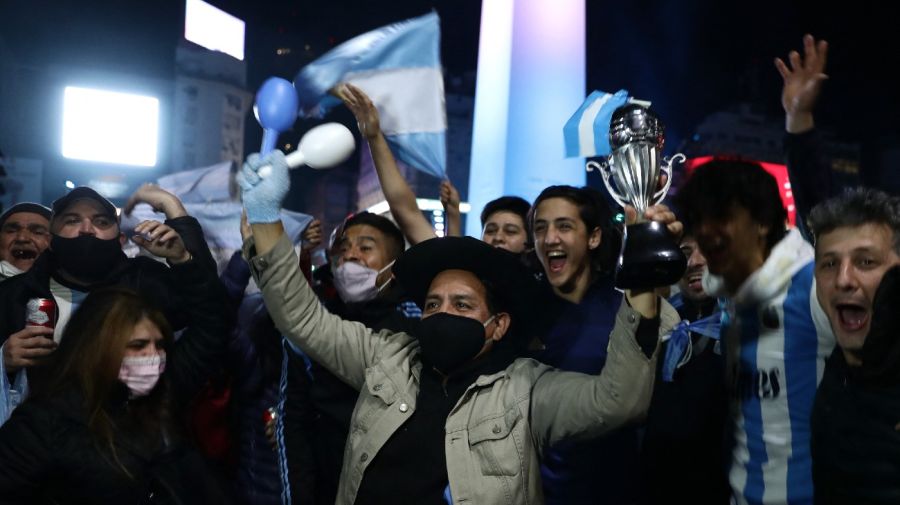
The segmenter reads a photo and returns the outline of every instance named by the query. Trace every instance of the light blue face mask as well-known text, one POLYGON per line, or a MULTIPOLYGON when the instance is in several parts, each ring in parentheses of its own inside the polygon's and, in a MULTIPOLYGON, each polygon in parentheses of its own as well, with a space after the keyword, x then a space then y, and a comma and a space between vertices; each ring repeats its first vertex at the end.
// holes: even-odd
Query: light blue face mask
POLYGON ((389 283, 390 278, 380 286, 376 285, 378 276, 389 269, 394 264, 394 260, 380 270, 372 269, 353 261, 347 261, 333 269, 334 285, 341 299, 346 303, 362 302, 374 299, 389 283))

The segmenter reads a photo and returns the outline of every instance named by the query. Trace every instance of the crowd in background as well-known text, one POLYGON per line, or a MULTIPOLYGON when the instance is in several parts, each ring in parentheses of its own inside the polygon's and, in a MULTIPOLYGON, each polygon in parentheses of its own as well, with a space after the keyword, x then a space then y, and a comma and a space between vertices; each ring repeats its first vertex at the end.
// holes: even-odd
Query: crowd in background
POLYGON ((142 221, 126 238, 115 205, 90 187, 77 187, 47 206, 22 202, 0 214, 0 503, 390 503, 707 504, 900 503, 900 351, 895 334, 900 284, 900 199, 873 188, 836 188, 823 158, 812 114, 823 82, 828 44, 806 36, 803 51, 775 64, 784 81, 785 152, 798 214, 797 227, 790 229, 777 183, 757 162, 720 158, 697 167, 670 202, 652 206, 641 216, 626 207, 624 227, 602 193, 586 187, 550 186, 531 202, 507 194, 487 203, 481 215, 482 239, 460 237, 459 194, 448 180, 440 187, 449 236, 438 238, 418 207, 380 128, 377 108, 362 90, 346 83, 333 91, 353 113, 369 149, 393 219, 361 211, 348 217, 325 244, 318 221, 305 230, 299 257, 280 224, 280 209, 291 183, 283 153, 249 156, 237 177, 245 212, 241 227, 244 248, 218 268, 197 222, 174 195, 150 183, 136 190, 121 212, 148 203, 165 221, 142 221), (678 242, 688 267, 677 284, 619 290, 615 272, 627 227, 639 221, 658 221, 678 242), (324 246, 330 264, 312 270, 308 252, 324 246), (147 253, 128 258, 122 248, 128 239, 147 253))

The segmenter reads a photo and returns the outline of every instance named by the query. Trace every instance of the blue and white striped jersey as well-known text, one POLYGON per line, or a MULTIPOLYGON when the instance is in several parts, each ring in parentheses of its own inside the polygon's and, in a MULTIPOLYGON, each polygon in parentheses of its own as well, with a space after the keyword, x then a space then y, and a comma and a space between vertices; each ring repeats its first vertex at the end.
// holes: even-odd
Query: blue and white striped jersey
POLYGON ((822 377, 825 359, 829 356, 835 344, 833 333, 815 294, 814 250, 794 229, 775 247, 763 266, 745 282, 733 299, 732 318, 723 332, 728 360, 728 378, 731 384, 732 428, 734 443, 729 477, 736 504, 813 504, 813 494, 810 446, 810 418, 816 389, 822 377))

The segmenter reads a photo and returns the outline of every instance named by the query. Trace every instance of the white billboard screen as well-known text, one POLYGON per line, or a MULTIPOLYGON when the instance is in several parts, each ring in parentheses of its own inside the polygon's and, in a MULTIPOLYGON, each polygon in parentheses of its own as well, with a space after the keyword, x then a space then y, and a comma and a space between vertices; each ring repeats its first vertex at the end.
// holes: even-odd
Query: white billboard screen
POLYGON ((62 155, 67 158, 139 166, 151 167, 156 165, 159 131, 159 100, 154 97, 70 86, 65 88, 63 110, 62 155))
POLYGON ((185 15, 185 39, 210 50, 223 52, 239 60, 244 60, 245 22, 201 0, 186 0, 185 15))

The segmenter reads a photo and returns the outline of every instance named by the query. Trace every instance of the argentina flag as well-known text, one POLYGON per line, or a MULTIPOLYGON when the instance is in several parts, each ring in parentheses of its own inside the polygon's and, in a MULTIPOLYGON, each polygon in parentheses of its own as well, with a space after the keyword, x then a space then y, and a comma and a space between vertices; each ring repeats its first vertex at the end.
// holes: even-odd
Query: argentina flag
POLYGON ((629 103, 635 103, 649 107, 649 102, 640 101, 629 98, 627 90, 622 89, 613 94, 597 91, 592 92, 580 107, 565 124, 563 130, 566 153, 566 157, 582 157, 605 156, 611 152, 608 137, 610 121, 613 113, 617 108, 629 103))
POLYGON ((396 157, 411 166, 440 178, 445 178, 446 156, 445 134, 447 126, 443 81, 440 60, 440 31, 438 14, 433 12, 426 15, 389 25, 358 36, 336 47, 300 70, 294 81, 299 97, 301 115, 308 117, 320 117, 341 101, 327 92, 339 83, 348 82, 362 89, 379 109, 381 128, 396 157))

